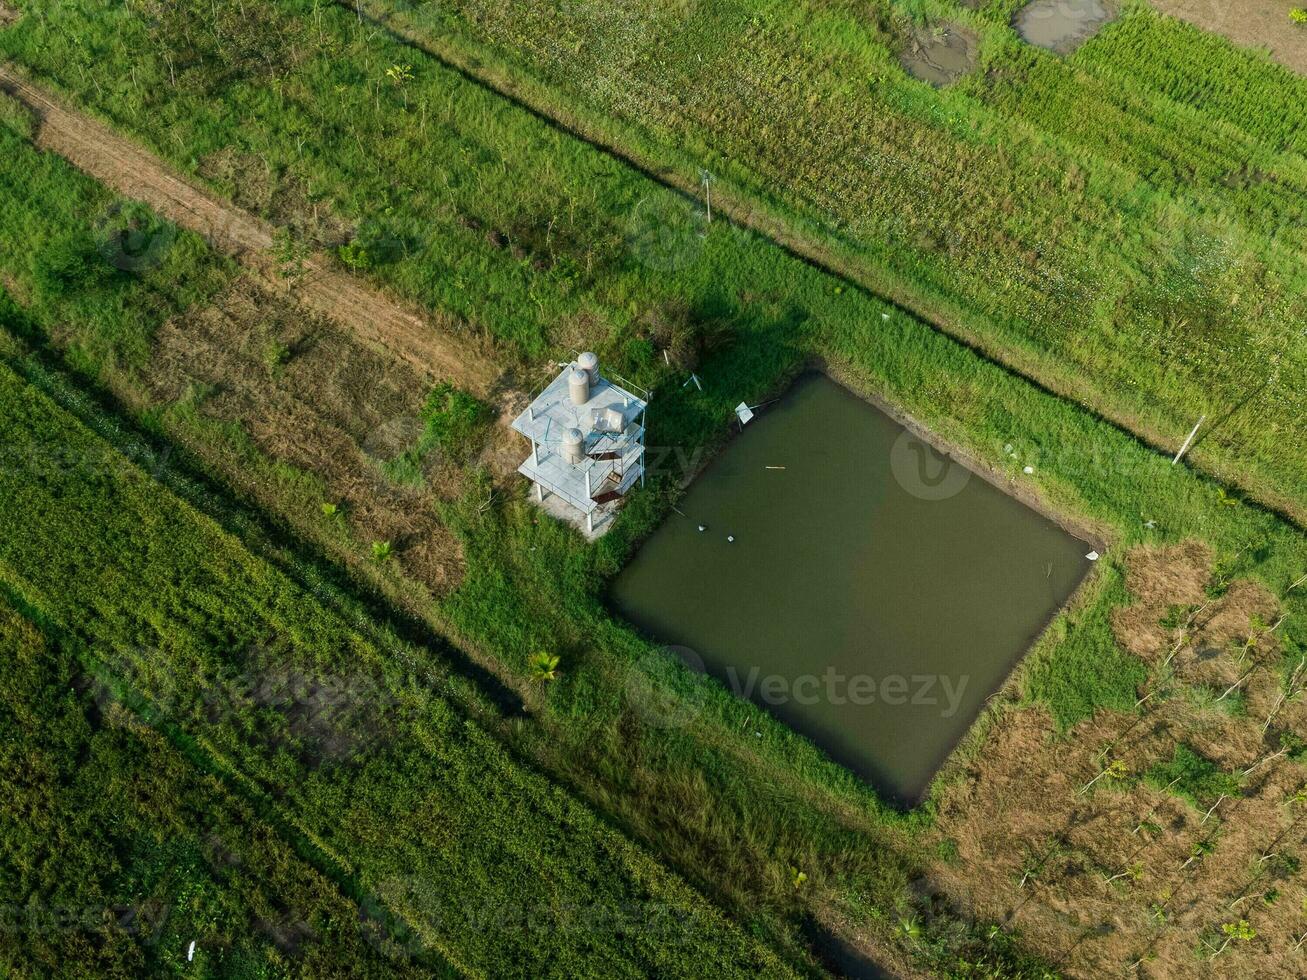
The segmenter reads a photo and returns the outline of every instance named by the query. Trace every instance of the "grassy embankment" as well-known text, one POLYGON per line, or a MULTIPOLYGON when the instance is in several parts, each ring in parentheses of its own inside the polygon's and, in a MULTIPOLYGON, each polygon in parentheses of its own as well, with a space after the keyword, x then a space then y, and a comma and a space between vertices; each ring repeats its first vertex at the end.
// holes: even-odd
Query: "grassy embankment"
MULTIPOLYGON (((1020 470, 999 449, 1015 441, 1047 499, 1110 531, 1115 545, 1201 534, 1223 554, 1243 553, 1241 568, 1281 587, 1302 558, 1299 538, 1265 514, 1224 504, 1220 493, 1073 407, 1042 394, 923 327, 867 297, 718 222, 702 240, 674 198, 366 30, 354 35, 350 17, 326 9, 301 25, 308 48, 327 38, 328 65, 289 45, 298 73, 270 95, 241 78, 212 82, 184 73, 177 84, 197 86, 179 97, 162 62, 153 67, 158 103, 132 109, 130 82, 100 107, 146 139, 167 129, 185 146, 242 145, 286 164, 273 169, 289 187, 309 176, 336 207, 394 223, 407 246, 371 271, 398 286, 434 304, 443 279, 472 275, 481 288, 459 291, 460 311, 528 351, 605 337, 604 358, 628 370, 649 372, 648 352, 660 334, 643 317, 650 308, 671 317, 677 297, 689 297, 687 325, 721 337, 705 362, 708 392, 666 397, 655 419, 661 444, 691 448, 720 439, 730 406, 743 397, 755 399, 812 354, 823 354, 862 389, 879 392, 1016 478, 1020 470), (632 208, 650 198, 680 222, 691 262, 660 262, 637 234, 634 251, 627 246, 632 208), (423 196, 431 167, 419 149, 437 126, 459 160, 482 152, 495 179, 474 172, 434 200, 423 196), (347 80, 383 78, 386 65, 410 59, 415 77, 402 88, 380 84, 354 102, 322 95, 347 80), (535 243, 554 263, 543 270, 486 240, 485 225, 503 226, 525 250, 535 243), (224 104, 242 105, 260 118, 257 127, 221 131, 224 104), (365 203, 396 181, 411 185, 391 194, 391 215, 371 211, 365 203), (334 117, 298 124, 300 144, 280 124, 311 111, 334 117), (573 241, 552 237, 548 220, 579 233, 573 241), (470 214, 484 223, 477 231, 458 219, 470 214), (750 282, 747 294, 721 284, 750 282)), ((631 709, 624 684, 633 663, 643 666, 647 646, 610 621, 597 600, 600 583, 663 510, 663 500, 650 493, 631 507, 624 528, 591 553, 520 505, 449 515, 466 542, 469 578, 439 613, 521 675, 534 648, 546 642, 564 654, 564 681, 549 690, 547 734, 521 736, 629 825, 741 902, 787 890, 786 865, 809 869, 814 904, 835 903, 843 912, 892 924, 902 913, 872 854, 867 830, 887 820, 867 793, 779 726, 690 677, 670 678, 680 689, 702 691, 706 707, 692 731, 651 731, 631 709), (743 747, 735 734, 751 725, 764 736, 743 747), (781 773, 799 774, 759 792, 781 773)), ((1110 566, 1085 609, 1061 621, 1030 667, 1026 694, 1050 702, 1063 725, 1104 704, 1128 708, 1143 670, 1113 642, 1105 610, 1122 600, 1118 569, 1110 566)), ((94 81, 78 96, 97 102, 94 81)))

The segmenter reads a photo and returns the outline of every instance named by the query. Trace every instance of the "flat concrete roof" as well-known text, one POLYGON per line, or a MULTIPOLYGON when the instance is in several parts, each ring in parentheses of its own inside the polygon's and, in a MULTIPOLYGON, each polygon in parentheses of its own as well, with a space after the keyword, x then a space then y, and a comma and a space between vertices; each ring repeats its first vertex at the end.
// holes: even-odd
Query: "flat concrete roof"
POLYGON ((591 386, 589 400, 583 405, 572 404, 567 377, 574 370, 582 370, 573 362, 554 379, 512 423, 512 428, 538 443, 551 446, 560 445, 565 430, 576 427, 589 437, 593 428, 594 412, 613 407, 624 412, 627 422, 635 422, 648 403, 629 391, 600 376, 597 384, 591 386))
POLYGON ((571 401, 568 377, 573 370, 583 370, 574 363, 567 366, 514 421, 511 426, 538 445, 538 459, 533 453, 519 468, 519 472, 585 515, 602 509, 592 496, 611 491, 626 492, 643 465, 644 428, 638 421, 648 402, 602 377, 592 386, 586 403, 578 406, 571 401), (574 427, 582 432, 585 458, 573 464, 560 452, 565 432, 574 427), (611 409, 621 416, 621 432, 595 428, 595 415, 611 409))

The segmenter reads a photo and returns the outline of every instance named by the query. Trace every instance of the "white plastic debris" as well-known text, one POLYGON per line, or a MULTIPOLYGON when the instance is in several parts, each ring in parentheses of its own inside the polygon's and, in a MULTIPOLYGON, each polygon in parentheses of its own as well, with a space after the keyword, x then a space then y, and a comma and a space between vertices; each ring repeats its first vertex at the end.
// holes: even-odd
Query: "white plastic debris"
POLYGON ((1154 529, 1156 526, 1156 520, 1148 520, 1144 522, 1144 527, 1148 529, 1154 529))
POLYGON ((1008 442, 1003 448, 1003 452, 1008 455, 1014 455, 1014 448, 1012 444, 1008 442))
POLYGON ((736 408, 735 411, 742 425, 746 424, 754 417, 752 411, 745 402, 741 402, 736 408))
POLYGON ((706 530, 706 526, 701 524, 700 523, 697 527, 699 532, 703 532, 706 530))
POLYGON ((1030 475, 1034 473, 1034 469, 1033 466, 1028 465, 1023 468, 1023 474, 1030 475))
POLYGON ((192 940, 189 945, 187 953, 187 961, 189 962, 193 961, 193 959, 196 947, 196 941, 192 940))
POLYGON ((890 318, 890 314, 888 313, 884 313, 884 311, 881 315, 882 320, 889 320, 890 318))
POLYGON ((733 535, 728 535, 727 538, 728 542, 733 543, 735 539, 733 535))
POLYGON ((1085 555, 1088 560, 1093 561, 1097 561, 1100 557, 1099 552, 1092 550, 1085 555))

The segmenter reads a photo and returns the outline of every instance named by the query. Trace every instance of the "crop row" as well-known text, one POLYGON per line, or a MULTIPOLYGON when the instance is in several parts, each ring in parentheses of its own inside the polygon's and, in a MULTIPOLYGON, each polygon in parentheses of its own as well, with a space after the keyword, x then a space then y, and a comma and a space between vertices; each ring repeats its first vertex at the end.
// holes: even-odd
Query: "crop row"
POLYGON ((0 375, 7 466, 0 468, 0 574, 22 603, 85 651, 84 667, 144 720, 181 738, 227 773, 413 931, 396 955, 440 956, 464 970, 494 972, 509 964, 524 975, 601 975, 694 974, 702 949, 714 949, 714 968, 723 975, 785 972, 783 966, 679 881, 562 791, 526 769, 422 678, 397 674, 398 652, 381 650, 280 573, 166 491, 6 368, 0 375))

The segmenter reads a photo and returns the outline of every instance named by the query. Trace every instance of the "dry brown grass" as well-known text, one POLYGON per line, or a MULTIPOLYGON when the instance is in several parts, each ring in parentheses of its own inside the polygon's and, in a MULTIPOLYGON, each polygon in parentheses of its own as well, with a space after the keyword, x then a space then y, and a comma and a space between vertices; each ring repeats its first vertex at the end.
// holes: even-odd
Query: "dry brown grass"
POLYGON ((1263 586, 1237 580, 1217 599, 1209 599, 1210 554, 1204 546, 1190 543, 1164 548, 1138 548, 1129 555, 1128 582, 1136 603, 1120 611, 1115 624, 1120 641, 1150 662, 1155 671, 1139 713, 1102 712, 1060 738, 1044 708, 1014 709, 996 721, 985 749, 940 796, 938 834, 956 845, 957 859, 934 861, 930 882, 969 914, 1014 928, 1028 945, 1070 976, 1204 977, 1209 976, 1286 977, 1307 974, 1307 946, 1291 949, 1307 929, 1307 891, 1291 861, 1307 857, 1307 806, 1289 803, 1307 773, 1278 750, 1280 730, 1307 731, 1307 706, 1291 700, 1262 732, 1283 691, 1284 676, 1276 634, 1264 629, 1247 645, 1253 616, 1273 625, 1278 604, 1263 586), (1249 770, 1239 795, 1224 799, 1211 815, 1143 780, 1150 767, 1169 758, 1182 741, 1233 774, 1249 770), (1201 940, 1219 943, 1220 925, 1246 918, 1258 934, 1252 941, 1236 940, 1214 961, 1201 940), (1111 760, 1121 760, 1128 775, 1082 789, 1111 760), (1164 627, 1158 622, 1174 605, 1186 608, 1187 629, 1164 627), (1215 699, 1238 680, 1243 700, 1215 699), (1206 840, 1212 852, 1192 861, 1193 847, 1206 840))
MULTIPOLYGON (((419 413, 429 386, 405 362, 378 352, 320 317, 310 317, 248 276, 240 278, 210 306, 195 309, 165 325, 156 339, 156 351, 146 382, 152 402, 165 405, 192 398, 202 417, 239 424, 263 454, 320 478, 328 489, 326 502, 339 503, 353 532, 361 541, 392 541, 395 555, 405 571, 439 595, 451 589, 461 577, 462 559, 456 539, 439 521, 435 499, 457 486, 455 466, 436 460, 429 468, 425 487, 401 487, 384 476, 382 465, 413 445, 423 429, 419 413)), ((239 461, 229 460, 226 469, 239 468, 239 461)))
POLYGON ((1239 45, 1266 49, 1273 59, 1300 73, 1307 73, 1307 30, 1291 22, 1288 15, 1293 8, 1303 6, 1301 0, 1152 0, 1153 6, 1163 12, 1187 21, 1206 30, 1223 35, 1239 45))

